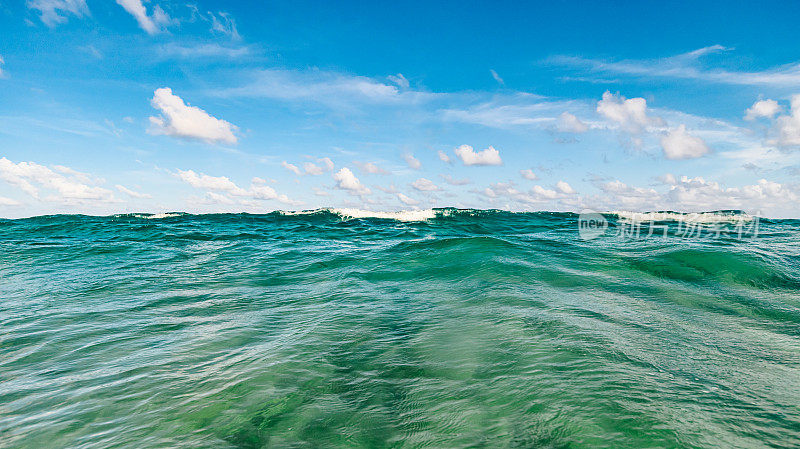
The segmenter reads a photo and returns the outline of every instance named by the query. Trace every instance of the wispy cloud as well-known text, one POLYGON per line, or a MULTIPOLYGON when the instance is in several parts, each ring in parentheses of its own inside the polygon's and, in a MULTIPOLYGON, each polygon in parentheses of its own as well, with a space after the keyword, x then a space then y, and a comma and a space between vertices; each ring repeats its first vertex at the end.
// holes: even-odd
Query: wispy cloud
POLYGON ((796 63, 784 65, 761 71, 734 71, 707 67, 702 64, 702 58, 712 54, 732 51, 733 49, 718 45, 714 45, 678 55, 656 59, 630 60, 605 60, 561 55, 547 59, 546 64, 576 68, 603 75, 642 77, 647 78, 667 78, 700 80, 710 82, 735 85, 755 85, 785 87, 792 87, 800 83, 800 64, 796 63))
POLYGON ((222 58, 229 59, 240 58, 251 55, 254 50, 248 46, 226 46, 215 43, 209 43, 182 45, 175 43, 170 43, 158 47, 158 52, 162 57, 169 58, 194 59, 222 58))
POLYGON ((172 23, 172 19, 163 11, 159 5, 153 6, 152 14, 148 14, 146 7, 141 0, 116 0, 116 2, 135 18, 140 27, 146 32, 151 35, 159 33, 172 23))
POLYGON ((59 24, 67 21, 69 16, 72 15, 79 18, 87 16, 90 14, 88 7, 85 0, 29 0, 27 3, 28 8, 39 11, 41 21, 49 27, 53 27, 59 24))
POLYGON ((266 69, 250 73, 248 82, 242 86, 214 91, 215 96, 267 98, 285 101, 302 101, 323 104, 334 107, 351 104, 414 104, 423 102, 433 97, 431 93, 406 89, 402 90, 395 85, 387 84, 372 78, 317 70, 303 71, 283 69, 266 69))
POLYGON ((504 86, 505 85, 505 81, 503 79, 494 69, 490 69, 490 73, 495 81, 497 81, 499 84, 504 86))

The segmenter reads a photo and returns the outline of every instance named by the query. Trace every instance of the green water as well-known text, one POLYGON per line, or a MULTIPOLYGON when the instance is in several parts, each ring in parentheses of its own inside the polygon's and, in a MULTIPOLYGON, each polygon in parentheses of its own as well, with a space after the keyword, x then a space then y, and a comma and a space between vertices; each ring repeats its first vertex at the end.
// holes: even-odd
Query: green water
POLYGON ((588 242, 578 238, 576 215, 470 211, 410 222, 376 218, 350 219, 328 212, 304 215, 184 215, 154 219, 134 215, 107 217, 55 216, 0 222, 0 448, 316 448, 337 447, 390 448, 800 447, 800 242, 798 221, 762 221, 758 238, 618 238, 606 236, 588 242))

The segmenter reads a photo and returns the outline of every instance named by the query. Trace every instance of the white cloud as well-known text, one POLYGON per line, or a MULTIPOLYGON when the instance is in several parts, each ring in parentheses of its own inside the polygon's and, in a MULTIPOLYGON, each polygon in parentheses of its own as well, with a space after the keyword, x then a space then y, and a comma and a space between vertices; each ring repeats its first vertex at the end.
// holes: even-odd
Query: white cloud
POLYGON ((649 117, 647 113, 647 107, 645 98, 633 98, 627 99, 623 96, 615 95, 608 91, 602 95, 602 100, 598 101, 596 110, 599 114, 625 131, 635 134, 640 133, 650 126, 661 126, 664 124, 663 120, 657 117, 649 117))
POLYGON ((563 112, 559 117, 557 124, 557 129, 562 132, 577 133, 581 133, 585 132, 590 128, 587 124, 583 122, 574 115, 567 112, 563 112))
POLYGON ((498 151, 491 146, 481 151, 477 152, 470 145, 461 145, 454 150, 455 154, 462 160, 463 164, 468 166, 475 165, 502 165, 502 161, 498 151))
POLYGON ((407 205, 411 206, 415 206, 419 204, 419 201, 413 199, 409 197, 402 193, 397 193, 397 196, 400 201, 407 205))
POLYGON ((747 109, 744 119, 750 121, 760 118, 771 118, 781 111, 781 109, 777 101, 768 99, 755 102, 751 107, 747 109))
POLYGON ((282 161, 281 166, 299 176, 303 174, 302 173, 300 169, 295 165, 287 162, 288 161, 282 161))
POLYGON ((490 69, 490 73, 495 80, 496 81, 501 85, 505 85, 505 83, 504 81, 494 69, 490 69))
POLYGON ((786 214, 786 205, 798 201, 797 193, 793 190, 784 185, 761 178, 756 184, 733 188, 725 188, 714 182, 709 182, 700 177, 690 178, 683 176, 676 185, 672 186, 666 196, 666 200, 674 204, 679 204, 683 209, 706 210, 731 209, 743 209, 752 212, 764 212, 771 211, 786 214))
POLYGON ((535 127, 556 121, 557 114, 570 104, 569 102, 549 101, 542 101, 543 97, 530 94, 516 94, 510 96, 506 95, 498 96, 492 101, 483 103, 464 109, 442 109, 442 116, 444 120, 478 124, 489 127, 501 129, 508 129, 516 127, 535 127))
POLYGON ((690 135, 686 130, 685 125, 680 125, 679 127, 670 131, 664 136, 660 140, 664 155, 668 159, 690 159, 702 157, 711 151, 706 144, 701 138, 690 135))
POLYGON ((613 208, 621 208, 625 210, 649 210, 663 208, 664 206, 656 206, 660 201, 661 196, 654 188, 643 188, 630 186, 618 180, 614 180, 603 183, 598 186, 602 192, 607 195, 601 200, 595 200, 602 202, 605 208, 608 203, 613 208))
POLYGON ((306 174, 314 176, 322 175, 324 173, 324 169, 321 167, 311 162, 305 162, 303 165, 303 170, 304 170, 306 174))
POLYGON ((211 29, 212 31, 229 37, 234 40, 239 40, 241 37, 238 32, 235 20, 227 13, 223 12, 219 12, 215 14, 209 11, 209 15, 211 23, 211 29))
POLYGON ((7 76, 2 67, 5 63, 5 62, 2 56, 0 54, 0 78, 4 78, 7 76))
POLYGON ((152 195, 138 192, 132 190, 122 185, 117 184, 115 187, 117 190, 125 194, 134 198, 141 199, 148 199, 152 198, 152 195))
POLYGON ((71 169, 67 167, 57 166, 49 167, 32 162, 23 162, 15 163, 2 156, 0 160, 0 178, 31 196, 41 200, 66 204, 85 204, 98 202, 103 203, 116 201, 111 191, 96 185, 101 180, 96 180, 86 174, 71 169), (50 192, 47 196, 41 196, 41 189, 50 192))
POLYGON ((667 187, 667 191, 659 191, 655 189, 630 186, 618 180, 606 182, 597 186, 606 195, 599 198, 590 198, 592 207, 596 209, 636 211, 671 210, 682 212, 705 212, 717 210, 731 210, 740 209, 752 214, 760 214, 764 216, 786 216, 797 211, 789 211, 786 205, 796 203, 800 198, 797 193, 797 188, 764 179, 758 180, 755 184, 738 187, 725 187, 716 182, 708 181, 701 177, 692 177, 683 176, 679 178, 670 174, 660 177, 660 182, 667 187))
POLYGON ((534 195, 535 201, 550 200, 556 199, 560 196, 559 193, 554 190, 544 188, 538 185, 536 185, 531 188, 531 191, 534 195))
POLYGON ((403 158, 409 167, 410 168, 415 170, 419 170, 421 167, 421 162, 411 154, 407 153, 403 155, 403 158))
POLYGON ((438 151, 438 156, 440 160, 446 163, 451 163, 451 159, 447 154, 447 153, 441 150, 438 151))
MULTIPOLYGON (((494 201, 501 200, 505 201, 512 200, 527 206, 533 206, 540 207, 544 203, 548 203, 554 201, 564 201, 569 199, 574 193, 574 191, 568 194, 564 192, 545 188, 538 185, 533 186, 529 191, 522 191, 516 188, 513 182, 494 183, 478 193, 494 201)), ((569 191, 568 185, 562 187, 569 191)))
POLYGON ((437 191, 441 189, 430 180, 426 178, 419 178, 410 185, 416 190, 426 192, 433 191, 437 191))
POLYGON ((197 59, 210 58, 232 59, 245 57, 253 53, 251 47, 245 46, 225 46, 215 43, 208 43, 193 45, 182 45, 175 43, 169 43, 159 47, 158 52, 162 57, 167 58, 197 59))
POLYGON ((789 115, 780 115, 775 121, 774 132, 778 135, 772 143, 782 147, 793 147, 800 146, 800 94, 791 96, 791 109, 789 115))
POLYGON ((362 195, 367 195, 371 194, 371 190, 362 184, 349 168, 345 167, 332 176, 336 182, 339 189, 345 190, 352 194, 361 196, 362 195))
POLYGON ((214 94, 224 96, 251 97, 262 97, 294 102, 314 102, 338 109, 358 104, 376 104, 383 105, 416 104, 434 96, 433 94, 407 89, 400 90, 397 86, 380 82, 374 79, 362 76, 353 76, 316 70, 306 71, 297 71, 278 69, 267 69, 252 73, 252 81, 244 86, 215 91, 214 94))
POLYGON ((656 179, 660 182, 667 185, 673 185, 677 184, 677 180, 675 176, 674 175, 670 173, 666 173, 666 174, 660 176, 656 179))
POLYGON ((151 132, 157 134, 162 134, 176 137, 201 140, 210 143, 224 143, 233 144, 237 143, 237 137, 233 134, 238 128, 227 121, 213 117, 200 108, 188 105, 179 97, 173 94, 171 88, 159 88, 154 93, 151 103, 153 107, 161 111, 161 117, 150 116, 151 132))
POLYGON ((52 27, 56 25, 67 21, 69 15, 73 15, 79 18, 90 15, 88 7, 85 0, 29 0, 27 3, 28 8, 40 11, 40 18, 48 27, 52 27))
POLYGON ((410 84, 408 80, 400 73, 399 72, 396 76, 394 75, 390 75, 387 77, 391 82, 395 83, 398 87, 406 89, 410 88, 410 84))
POLYGON ((239 187, 226 176, 216 177, 201 173, 197 173, 192 170, 185 171, 178 169, 176 176, 193 187, 203 189, 215 191, 224 191, 238 196, 242 196, 246 194, 245 190, 239 187))
POLYGON ((556 189, 560 192, 568 195, 575 194, 576 192, 568 183, 562 180, 556 183, 556 189))
POLYGON ((363 172, 369 174, 389 174, 389 172, 380 167, 376 164, 372 162, 368 162, 364 163, 360 162, 355 162, 355 165, 363 172))
POLYGON ((141 0, 116 0, 116 2, 135 18, 140 27, 149 34, 152 35, 161 31, 173 21, 168 16, 157 4, 153 9, 152 15, 148 15, 147 11, 141 0))
POLYGON ((398 191, 394 184, 390 184, 389 186, 385 186, 375 185, 374 187, 380 191, 390 194, 394 194, 398 193, 398 191))
POLYGON ((733 50, 719 45, 714 45, 671 57, 652 60, 640 60, 606 61, 576 57, 557 56, 548 61, 554 64, 587 69, 592 72, 639 77, 659 77, 679 79, 692 79, 734 85, 759 85, 781 87, 796 87, 800 81, 800 64, 791 64, 757 72, 732 71, 723 69, 703 68, 697 61, 702 57, 716 52, 733 50))
POLYGON ((10 198, 0 196, 0 206, 6 206, 4 207, 13 206, 17 206, 23 204, 18 201, 10 198))
MULTIPOLYGON (((316 159, 316 163, 312 162, 305 162, 303 165, 303 169, 307 175, 317 176, 333 170, 334 168, 334 163, 329 157, 316 159)), ((285 162, 281 163, 284 167, 298 175, 302 175, 300 171, 295 165, 285 162)))
POLYGON ((319 159, 318 162, 322 163, 326 171, 332 171, 334 168, 334 163, 330 158, 326 157, 319 159))
POLYGON ((446 174, 443 174, 439 176, 448 184, 456 186, 465 185, 469 184, 473 181, 467 178, 461 179, 457 179, 451 176, 446 174))
POLYGON ((537 180, 538 176, 530 169, 524 169, 519 171, 521 176, 526 179, 531 180, 537 180))
POLYGON ((231 196, 239 198, 239 204, 247 204, 248 200, 276 200, 283 203, 291 205, 298 205, 303 203, 292 200, 283 194, 279 194, 271 187, 264 184, 260 178, 252 178, 250 189, 245 189, 239 186, 227 177, 223 176, 217 177, 201 173, 197 173, 192 170, 182 170, 178 169, 175 176, 187 183, 193 187, 209 191, 210 197, 215 198, 215 202, 227 202, 228 197, 222 196, 214 192, 222 192, 231 196))

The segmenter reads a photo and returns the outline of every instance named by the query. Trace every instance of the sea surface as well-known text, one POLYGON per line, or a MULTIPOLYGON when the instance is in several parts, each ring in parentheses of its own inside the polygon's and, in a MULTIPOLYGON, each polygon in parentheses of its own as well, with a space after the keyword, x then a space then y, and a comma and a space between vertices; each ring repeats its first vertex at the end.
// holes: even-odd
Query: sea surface
POLYGON ((744 235, 731 226, 741 213, 713 213, 700 216, 706 232, 688 233, 681 214, 656 214, 634 234, 631 214, 609 214, 606 232, 588 241, 580 237, 577 214, 442 209, 400 213, 329 210, 300 213, 189 215, 48 216, 0 221, 0 448, 545 448, 800 447, 800 220, 748 220, 744 235))

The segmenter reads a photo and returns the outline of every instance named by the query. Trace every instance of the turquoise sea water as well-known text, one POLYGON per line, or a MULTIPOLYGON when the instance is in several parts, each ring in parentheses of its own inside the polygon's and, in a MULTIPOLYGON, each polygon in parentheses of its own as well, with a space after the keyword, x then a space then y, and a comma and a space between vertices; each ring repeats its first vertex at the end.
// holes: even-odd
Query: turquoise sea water
MULTIPOLYGON (((308 448, 341 447, 387 448, 536 447, 799 447, 800 438, 800 220, 760 221, 757 238, 682 236, 673 222, 667 236, 630 238, 608 235, 587 242, 579 238, 576 214, 485 211, 438 211, 429 219, 350 218, 328 211, 300 215, 50 216, 0 222, 0 448, 308 448)), ((610 217, 612 230, 622 226, 621 218, 610 217)))

